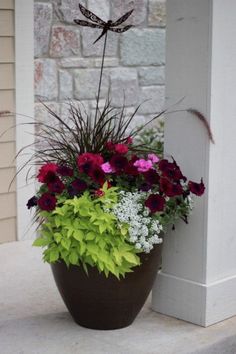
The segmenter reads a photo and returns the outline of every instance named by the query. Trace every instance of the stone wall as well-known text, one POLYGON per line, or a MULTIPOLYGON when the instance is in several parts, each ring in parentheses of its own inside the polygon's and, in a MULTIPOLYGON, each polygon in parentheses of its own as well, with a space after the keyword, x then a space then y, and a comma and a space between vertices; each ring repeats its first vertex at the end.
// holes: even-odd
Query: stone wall
MULTIPOLYGON (((165 62, 165 0, 137 0, 133 1, 117 0, 85 0, 81 2, 103 19, 117 19, 134 6, 135 11, 128 22, 133 24, 134 28, 121 35, 109 32, 105 66, 105 70, 101 95, 102 100, 106 99, 109 87, 111 93, 113 107, 122 107, 125 95, 125 104, 128 113, 134 110, 140 103, 144 102, 141 106, 138 113, 139 124, 161 110, 164 104, 165 62)), ((76 18, 84 19, 78 8, 79 0, 35 1, 35 79, 36 117, 41 120, 47 119, 47 115, 41 104, 37 103, 39 99, 46 102, 57 113, 65 114, 65 107, 64 103, 68 99, 81 101, 89 112, 94 112, 96 105, 96 98, 103 41, 93 45, 94 40, 99 36, 100 30, 76 26, 72 20, 76 18)))

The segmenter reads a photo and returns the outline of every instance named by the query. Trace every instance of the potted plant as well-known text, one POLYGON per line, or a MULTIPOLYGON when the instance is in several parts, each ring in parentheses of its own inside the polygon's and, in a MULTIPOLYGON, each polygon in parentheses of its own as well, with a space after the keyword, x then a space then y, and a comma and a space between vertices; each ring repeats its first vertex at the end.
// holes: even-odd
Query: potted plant
MULTIPOLYGON (((51 264, 57 286, 66 305, 75 321, 82 326, 98 329, 113 329, 125 327, 131 324, 141 309, 152 287, 160 263, 163 238, 168 226, 180 219, 187 223, 193 204, 192 195, 202 196, 205 188, 203 182, 197 183, 187 179, 174 159, 168 160, 157 154, 157 151, 136 137, 144 126, 130 131, 129 126, 136 112, 127 118, 124 109, 120 110, 112 109, 109 98, 103 109, 98 110, 108 29, 113 29, 131 14, 131 11, 115 23, 100 24, 105 38, 95 117, 91 118, 80 105, 69 103, 67 122, 48 108, 54 120, 52 124, 40 123, 41 129, 37 136, 45 143, 35 153, 32 159, 41 166, 36 178, 40 184, 37 194, 27 202, 28 209, 36 208, 35 218, 39 224, 39 236, 34 242, 34 246, 44 247, 43 260, 51 264)), ((80 5, 81 12, 87 17, 99 21, 97 17, 80 5)), ((76 20, 76 24, 89 26, 86 21, 76 20)), ((123 28, 128 31, 130 25, 123 28)))

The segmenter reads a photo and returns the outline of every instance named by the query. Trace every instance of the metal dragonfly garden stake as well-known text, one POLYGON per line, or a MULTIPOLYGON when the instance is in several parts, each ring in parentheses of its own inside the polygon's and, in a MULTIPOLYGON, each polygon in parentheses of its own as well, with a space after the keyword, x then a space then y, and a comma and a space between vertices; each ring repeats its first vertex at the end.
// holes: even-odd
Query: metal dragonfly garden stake
POLYGON ((102 58, 101 69, 98 89, 96 109, 95 116, 95 123, 96 125, 99 104, 102 79, 104 66, 104 62, 107 42, 107 35, 109 30, 116 33, 123 33, 129 30, 133 25, 127 25, 123 27, 118 27, 126 21, 130 17, 134 10, 131 10, 114 22, 110 20, 106 22, 104 21, 92 12, 84 7, 83 5, 79 4, 80 11, 85 17, 91 21, 91 22, 86 21, 78 19, 75 19, 74 22, 78 25, 93 28, 103 29, 101 35, 95 40, 93 44, 97 43, 104 35, 105 37, 102 58))

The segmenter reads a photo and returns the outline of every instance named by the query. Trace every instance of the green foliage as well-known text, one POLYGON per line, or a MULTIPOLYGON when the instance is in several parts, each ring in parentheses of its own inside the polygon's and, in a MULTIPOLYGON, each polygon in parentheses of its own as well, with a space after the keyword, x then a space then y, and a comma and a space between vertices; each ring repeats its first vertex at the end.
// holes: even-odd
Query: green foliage
POLYGON ((127 241, 128 233, 128 226, 124 224, 118 229, 117 221, 114 215, 103 210, 107 210, 117 203, 117 193, 116 188, 107 189, 107 185, 103 186, 104 195, 100 198, 92 198, 88 190, 79 198, 70 199, 61 201, 61 206, 56 208, 53 212, 42 212, 41 215, 45 220, 41 227, 41 237, 35 240, 34 246, 43 247, 47 247, 44 251, 44 261, 52 263, 62 260, 69 266, 70 264, 74 265, 83 266, 86 272, 88 266, 96 267, 107 276, 111 273, 117 277, 124 276, 126 272, 131 272, 133 267, 140 264, 140 260, 137 254, 138 250, 127 241))
POLYGON ((179 196, 175 198, 169 198, 169 199, 166 203, 165 213, 159 213, 155 214, 154 218, 158 219, 163 226, 163 230, 165 234, 166 233, 168 226, 173 225, 173 229, 175 226, 176 222, 181 218, 184 222, 188 223, 188 218, 191 213, 192 207, 192 201, 187 200, 189 199, 184 199, 183 196, 179 196))

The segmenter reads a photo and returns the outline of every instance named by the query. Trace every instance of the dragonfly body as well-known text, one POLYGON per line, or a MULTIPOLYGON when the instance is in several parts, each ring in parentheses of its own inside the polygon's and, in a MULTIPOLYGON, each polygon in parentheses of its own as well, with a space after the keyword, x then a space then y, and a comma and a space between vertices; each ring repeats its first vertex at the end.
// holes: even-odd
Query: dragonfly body
POLYGON ((75 23, 81 26, 83 26, 102 29, 102 32, 100 36, 96 39, 94 43, 95 43, 101 39, 109 30, 113 32, 120 33, 126 32, 128 30, 132 27, 132 25, 128 25, 123 27, 117 27, 119 26, 123 23, 129 18, 133 11, 134 10, 132 10, 128 12, 116 21, 114 22, 110 20, 106 22, 101 19, 96 15, 90 11, 80 4, 79 3, 79 7, 81 12, 85 17, 91 21, 91 22, 86 21, 77 19, 74 20, 75 23))

